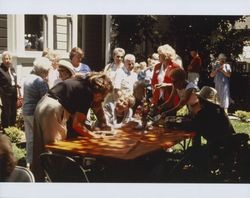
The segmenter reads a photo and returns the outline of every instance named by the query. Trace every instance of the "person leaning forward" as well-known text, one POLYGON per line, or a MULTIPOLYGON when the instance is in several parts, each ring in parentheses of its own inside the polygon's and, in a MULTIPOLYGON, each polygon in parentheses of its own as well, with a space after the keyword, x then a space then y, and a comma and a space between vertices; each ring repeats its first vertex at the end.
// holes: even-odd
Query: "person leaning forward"
POLYGON ((91 108, 97 117, 100 129, 105 130, 111 129, 107 125, 103 110, 101 105, 107 94, 113 90, 112 82, 110 80, 106 75, 102 73, 92 72, 87 75, 86 78, 78 77, 68 79, 56 85, 51 89, 48 92, 38 103, 34 115, 34 142, 33 157, 33 165, 32 169, 36 179, 36 181, 43 181, 44 179, 40 166, 39 155, 45 151, 45 145, 58 141, 66 139, 67 131, 66 123, 69 118, 73 118, 72 127, 76 132, 83 136, 87 136, 91 137, 95 135, 85 127, 84 122, 86 119, 89 108, 91 108))

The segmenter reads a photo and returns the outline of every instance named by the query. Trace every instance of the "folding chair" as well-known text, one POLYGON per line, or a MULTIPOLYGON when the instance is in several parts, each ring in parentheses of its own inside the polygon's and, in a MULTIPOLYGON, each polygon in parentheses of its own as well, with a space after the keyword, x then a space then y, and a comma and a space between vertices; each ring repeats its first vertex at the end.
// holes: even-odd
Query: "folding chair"
POLYGON ((75 161, 75 160, 68 156, 51 153, 42 153, 40 156, 41 165, 45 173, 47 181, 50 182, 89 182, 86 172, 80 164, 75 161))
POLYGON ((35 182, 35 179, 33 173, 28 169, 24 167, 18 166, 17 165, 11 174, 6 180, 6 182, 35 182))

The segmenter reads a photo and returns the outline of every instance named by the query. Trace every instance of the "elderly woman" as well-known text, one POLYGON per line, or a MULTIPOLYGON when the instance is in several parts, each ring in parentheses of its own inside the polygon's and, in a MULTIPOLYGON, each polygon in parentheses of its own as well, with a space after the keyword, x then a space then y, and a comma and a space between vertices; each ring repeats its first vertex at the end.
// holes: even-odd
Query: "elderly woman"
POLYGON ((133 96, 128 96, 124 94, 123 94, 113 103, 114 102, 110 102, 104 106, 104 110, 107 122, 108 125, 114 128, 120 128, 130 122, 132 119, 133 112, 132 107, 134 105, 135 99, 133 96))
POLYGON ((81 62, 84 57, 84 53, 82 49, 78 47, 73 47, 75 48, 72 48, 70 53, 69 56, 70 59, 76 73, 79 73, 84 75, 84 77, 87 73, 91 72, 91 70, 89 66, 85 64, 84 64, 81 62))
POLYGON ((113 85, 114 85, 114 89, 115 95, 114 97, 115 99, 120 96, 124 93, 128 95, 133 95, 133 88, 134 84, 137 80, 137 74, 132 71, 133 70, 136 58, 135 57, 133 54, 127 54, 124 58, 124 65, 122 68, 118 69, 116 74, 115 77, 113 85))
POLYGON ((66 139, 67 135, 67 128, 66 123, 71 116, 73 120, 72 127, 77 133, 83 136, 87 136, 91 137, 95 135, 85 127, 84 123, 87 117, 87 113, 90 107, 97 117, 100 129, 111 129, 107 126, 106 121, 102 107, 102 103, 107 94, 112 91, 113 87, 109 78, 104 73, 90 73, 85 78, 79 77, 71 78, 59 83, 49 90, 47 95, 41 99, 36 108, 34 115, 34 144, 37 144, 33 151, 33 169, 35 176, 38 181, 42 181, 42 176, 40 171, 39 156, 45 150, 44 146, 47 144, 66 139))
POLYGON ((227 63, 226 62, 226 57, 225 55, 221 53, 218 57, 218 60, 214 66, 211 73, 210 74, 211 77, 214 77, 215 89, 216 89, 218 93, 218 97, 220 105, 225 111, 227 114, 227 110, 229 106, 230 94, 229 80, 231 75, 231 68, 229 64, 227 63))
POLYGON ((123 59, 125 54, 125 50, 121 48, 115 48, 113 51, 113 62, 108 64, 108 65, 105 66, 104 71, 108 76, 111 80, 113 83, 115 75, 115 74, 117 70, 117 69, 121 68, 124 64, 123 63, 123 59))
POLYGON ((23 114, 25 130, 26 142, 26 152, 27 150, 26 161, 28 166, 31 165, 32 161, 33 143, 33 128, 34 114, 36 106, 40 99, 47 93, 48 89, 47 79, 49 70, 51 69, 51 63, 48 58, 42 57, 40 57, 35 59, 33 63, 33 68, 31 72, 27 77, 24 82, 24 93, 23 114))
POLYGON ((11 54, 7 51, 4 51, 2 55, 2 62, 0 66, 0 94, 2 105, 1 121, 2 127, 3 129, 8 127, 10 126, 14 126, 16 121, 17 107, 16 105, 17 101, 17 96, 18 94, 17 89, 20 88, 17 84, 17 76, 15 71, 12 65, 12 58, 11 54))
MULTIPOLYGON (((104 69, 104 73, 111 79, 111 81, 113 84, 114 85, 115 78, 117 71, 118 70, 124 66, 123 59, 125 54, 125 50, 121 48, 115 48, 113 51, 113 62, 106 65, 104 69)), ((104 104, 106 104, 110 102, 114 102, 114 93, 110 93, 105 99, 104 104)))
MULTIPOLYGON (((171 71, 176 68, 180 68, 180 66, 173 62, 173 59, 175 59, 176 55, 175 51, 170 45, 166 44, 164 45, 159 47, 158 50, 160 64, 159 62, 154 68, 152 80, 151 84, 152 86, 153 93, 152 104, 155 106, 157 106, 168 100, 169 97, 172 89, 172 82, 170 76, 171 71)), ((176 105, 177 105, 179 100, 177 95, 174 96, 173 104, 171 104, 172 107, 176 105)))
POLYGON ((5 135, 0 134, 0 182, 5 182, 8 177, 10 176, 14 169, 16 164, 16 159, 13 152, 11 143, 8 137, 5 135))

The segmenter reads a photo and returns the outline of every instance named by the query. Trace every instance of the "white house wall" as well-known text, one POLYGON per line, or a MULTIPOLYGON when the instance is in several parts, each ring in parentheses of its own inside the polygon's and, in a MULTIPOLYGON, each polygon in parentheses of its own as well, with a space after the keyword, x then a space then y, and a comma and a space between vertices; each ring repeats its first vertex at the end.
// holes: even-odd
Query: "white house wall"
MULTIPOLYGON (((12 15, 7 15, 7 29, 5 32, 5 34, 7 30, 7 47, 3 49, 10 51, 13 57, 13 64, 16 70, 19 84, 22 84, 23 80, 30 72, 32 68, 34 59, 42 55, 42 51, 25 51, 25 41, 24 37, 25 33, 25 15, 14 15, 10 14, 12 15)), ((73 46, 77 46, 77 15, 71 15, 72 26, 71 29, 72 34, 70 39, 70 45, 68 51, 66 50, 67 42, 67 37, 66 35, 67 31, 65 25, 65 21, 61 20, 58 20, 58 24, 54 24, 54 15, 46 15, 44 23, 44 34, 47 39, 44 43, 45 47, 52 49, 54 49, 55 41, 54 34, 55 27, 57 30, 57 44, 61 58, 68 59, 69 55, 69 51, 73 46)), ((4 27, 0 29, 0 34, 4 34, 4 27)), ((6 20, 0 25, 0 27, 5 25, 6 20)), ((1 61, 1 54, 0 59, 1 61)))

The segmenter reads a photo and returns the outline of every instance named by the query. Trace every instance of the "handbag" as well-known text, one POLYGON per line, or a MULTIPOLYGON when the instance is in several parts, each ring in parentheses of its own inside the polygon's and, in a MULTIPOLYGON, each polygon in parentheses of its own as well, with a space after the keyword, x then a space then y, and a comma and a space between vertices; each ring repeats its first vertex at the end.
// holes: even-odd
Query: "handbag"
POLYGON ((17 99, 16 105, 17 109, 21 108, 23 104, 23 98, 21 94, 20 89, 18 89, 18 95, 19 95, 17 99))

